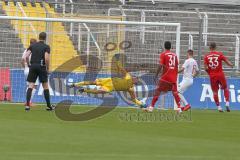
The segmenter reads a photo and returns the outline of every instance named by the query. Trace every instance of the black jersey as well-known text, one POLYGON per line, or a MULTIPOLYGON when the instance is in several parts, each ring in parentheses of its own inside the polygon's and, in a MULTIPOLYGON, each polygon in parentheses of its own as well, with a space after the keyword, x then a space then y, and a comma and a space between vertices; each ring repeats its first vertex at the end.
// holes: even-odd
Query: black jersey
POLYGON ((38 41, 40 42, 35 43, 28 48, 28 50, 30 50, 32 54, 31 55, 30 63, 31 65, 33 64, 37 65, 36 64, 43 66, 45 66, 45 52, 49 53, 50 55, 50 49, 49 45, 46 44, 42 41, 38 41))

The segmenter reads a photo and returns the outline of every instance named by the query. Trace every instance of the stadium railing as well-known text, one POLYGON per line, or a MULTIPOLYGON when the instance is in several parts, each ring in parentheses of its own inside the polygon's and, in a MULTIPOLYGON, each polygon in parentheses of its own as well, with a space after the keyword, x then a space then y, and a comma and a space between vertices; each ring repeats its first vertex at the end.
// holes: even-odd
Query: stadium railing
MULTIPOLYGON (((181 45, 181 52, 183 52, 190 48, 198 51, 199 48, 198 43, 200 36, 202 36, 203 41, 201 41, 202 52, 206 52, 207 45, 209 41, 215 41, 219 44, 219 48, 223 50, 224 52, 230 54, 227 56, 231 59, 235 59, 235 65, 238 58, 239 52, 238 45, 239 47, 239 35, 237 31, 239 27, 238 22, 238 18, 240 14, 236 12, 228 13, 226 12, 230 10, 218 10, 210 12, 206 10, 204 11, 201 10, 200 13, 203 18, 202 35, 198 34, 200 29, 199 26, 200 21, 195 11, 167 10, 157 10, 129 8, 122 8, 125 7, 129 7, 128 5, 118 8, 109 8, 115 5, 115 3, 111 5, 107 4, 102 5, 99 9, 106 10, 108 15, 119 15, 123 17, 127 20, 142 21, 157 21, 161 20, 167 22, 181 22, 182 24, 181 30, 182 34, 181 45), (233 55, 237 58, 233 58, 232 54, 233 55), (170 14, 166 15, 163 14, 170 14), (229 42, 228 37, 230 40, 229 42), (228 34, 231 33, 231 35, 228 34)), ((65 9, 62 9, 62 16, 64 17, 68 16, 71 17, 76 14, 77 10, 77 5, 75 5, 77 1, 67 1, 62 0, 58 1, 63 7, 65 3, 65 9)), ((142 44, 145 40, 145 33, 150 32, 142 26, 140 35, 139 36, 142 44)), ((76 27, 72 22, 68 28, 71 37, 74 36, 73 32, 76 32, 76 27)), ((81 41, 78 41, 78 51, 81 46, 79 45, 81 41)), ((91 32, 88 32, 90 36, 91 36, 91 32)), ((88 30, 85 28, 83 27, 84 30, 88 30)), ((91 42, 88 41, 87 44, 91 42)), ((85 1, 83 5, 86 3, 85 1)), ((236 68, 238 68, 236 64, 236 68)))

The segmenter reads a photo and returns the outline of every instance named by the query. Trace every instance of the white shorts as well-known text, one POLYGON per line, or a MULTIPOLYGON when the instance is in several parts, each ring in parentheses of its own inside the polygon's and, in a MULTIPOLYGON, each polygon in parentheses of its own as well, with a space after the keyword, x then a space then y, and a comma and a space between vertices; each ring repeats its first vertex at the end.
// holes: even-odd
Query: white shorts
MULTIPOLYGON (((25 77, 26 81, 27 81, 28 73, 29 75, 29 68, 27 67, 25 67, 24 72, 25 77)), ((39 79, 38 77, 35 83, 35 85, 39 85, 39 79)), ((29 82, 27 82, 27 83, 28 86, 29 82)))
POLYGON ((181 93, 184 93, 193 83, 193 79, 187 78, 183 78, 183 79, 179 85, 178 87, 178 91, 181 93))

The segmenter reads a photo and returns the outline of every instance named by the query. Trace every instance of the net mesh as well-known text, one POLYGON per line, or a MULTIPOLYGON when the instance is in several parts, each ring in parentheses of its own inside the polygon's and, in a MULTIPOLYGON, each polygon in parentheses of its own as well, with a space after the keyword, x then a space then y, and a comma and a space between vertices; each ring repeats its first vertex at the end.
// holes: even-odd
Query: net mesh
MULTIPOLYGON (((123 66, 130 74, 140 77, 140 83, 135 86, 136 95, 141 100, 150 102, 151 98, 148 98, 150 92, 154 90, 155 85, 152 80, 158 64, 159 54, 162 50, 162 46, 164 41, 168 40, 176 44, 176 26, 172 26, 167 23, 163 25, 111 24, 88 23, 68 22, 56 22, 36 21, 12 20, 1 20, 1 26, 0 35, 1 39, 0 52, 1 70, 6 68, 10 69, 11 77, 11 92, 12 96, 11 100, 14 102, 24 102, 25 98, 26 84, 23 70, 20 64, 22 53, 29 45, 30 38, 36 38, 39 33, 43 31, 47 32, 48 37, 47 42, 51 48, 51 74, 50 78, 52 101, 56 103, 62 100, 67 99, 73 100, 76 104, 82 104, 97 105, 102 101, 101 97, 115 97, 115 93, 95 95, 89 94, 79 94, 77 90, 68 87, 66 83, 87 80, 94 80, 97 78, 117 76, 113 63, 113 56, 117 53, 125 54, 125 58, 121 60, 123 66)), ((173 108, 173 98, 169 93, 160 98, 159 105, 160 108, 173 108)), ((121 98, 118 104, 121 106, 127 106, 132 104, 128 94, 122 92, 116 96, 121 98)), ((38 85, 38 90, 32 102, 44 102, 42 95, 43 88, 38 85)), ((104 17, 90 17, 83 17, 88 20, 101 18, 104 22, 104 17)), ((118 17, 112 17, 113 20, 123 20, 118 17)), ((37 16, 29 11, 28 16, 37 16)), ((48 14, 48 17, 52 17, 57 16, 48 14)), ((173 45, 173 52, 177 45, 173 45)), ((17 14, 20 17, 24 15, 17 14)))

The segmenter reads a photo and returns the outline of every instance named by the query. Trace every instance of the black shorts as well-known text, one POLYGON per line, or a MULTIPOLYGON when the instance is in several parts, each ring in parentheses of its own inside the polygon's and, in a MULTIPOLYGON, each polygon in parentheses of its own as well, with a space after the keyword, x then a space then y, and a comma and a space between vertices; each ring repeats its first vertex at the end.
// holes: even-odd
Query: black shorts
POLYGON ((48 73, 45 66, 43 66, 36 64, 34 64, 30 66, 29 73, 27 79, 28 82, 35 83, 38 77, 39 77, 39 81, 42 83, 48 82, 48 73))

